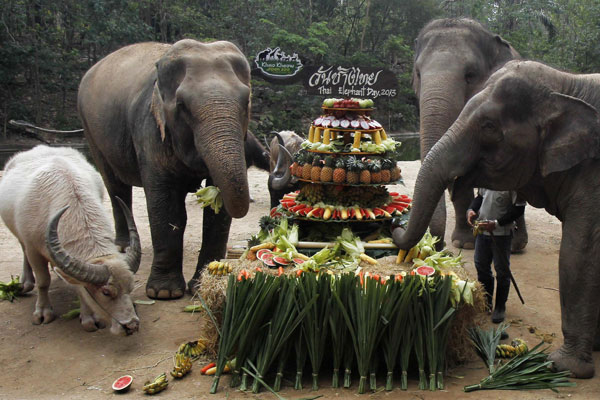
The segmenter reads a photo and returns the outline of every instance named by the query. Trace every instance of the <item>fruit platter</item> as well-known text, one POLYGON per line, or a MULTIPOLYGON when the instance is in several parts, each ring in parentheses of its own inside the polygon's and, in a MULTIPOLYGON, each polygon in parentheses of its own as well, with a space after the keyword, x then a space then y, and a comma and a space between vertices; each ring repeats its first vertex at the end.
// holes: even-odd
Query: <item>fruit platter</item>
POLYGON ((297 218, 327 221, 369 221, 389 218, 407 213, 410 209, 412 199, 406 195, 401 195, 395 192, 389 193, 383 186, 363 188, 359 189, 355 187, 347 188, 343 186, 327 187, 320 185, 305 185, 302 189, 285 195, 280 203, 283 209, 297 218))
POLYGON ((395 151, 400 144, 393 139, 388 137, 383 127, 379 122, 372 118, 370 114, 373 109, 373 99, 325 99, 322 106, 323 113, 312 122, 308 134, 308 139, 301 145, 304 149, 311 152, 353 154, 379 154, 395 151))

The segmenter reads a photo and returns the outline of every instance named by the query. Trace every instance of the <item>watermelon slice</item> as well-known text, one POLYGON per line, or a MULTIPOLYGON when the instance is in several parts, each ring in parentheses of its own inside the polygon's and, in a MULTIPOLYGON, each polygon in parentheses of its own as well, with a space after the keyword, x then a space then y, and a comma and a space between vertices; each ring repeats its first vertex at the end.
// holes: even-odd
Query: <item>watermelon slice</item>
POLYGON ((267 254, 267 253, 271 254, 271 258, 272 258, 272 254, 271 250, 267 249, 261 249, 256 252, 256 257, 260 260, 262 260, 263 255, 267 254))
POLYGON ((290 264, 290 261, 283 257, 278 256, 274 256, 272 259, 273 262, 278 266, 282 266, 284 267, 290 264))
POLYGON ((119 392, 124 391, 126 391, 131 386, 133 379, 133 377, 129 375, 125 375, 125 376, 120 377, 116 380, 114 382, 112 385, 112 389, 119 392))
POLYGON ((419 266, 421 267, 416 268, 415 272, 419 275, 424 276, 430 276, 434 274, 435 273, 435 269, 432 267, 425 265, 419 266))
POLYGON ((304 263, 306 261, 300 258, 293 258, 293 260, 292 260, 295 264, 300 265, 304 263))
POLYGON ((263 258, 261 259, 264 265, 269 268, 276 268, 277 266, 273 260, 273 256, 271 254, 270 258, 269 256, 263 256, 263 258))

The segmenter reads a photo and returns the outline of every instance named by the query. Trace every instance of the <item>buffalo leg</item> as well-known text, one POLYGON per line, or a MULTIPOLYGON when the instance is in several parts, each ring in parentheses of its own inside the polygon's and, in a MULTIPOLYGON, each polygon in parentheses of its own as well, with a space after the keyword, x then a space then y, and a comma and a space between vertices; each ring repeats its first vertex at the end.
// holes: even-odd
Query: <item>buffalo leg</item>
POLYGON ((35 278, 24 248, 22 244, 21 245, 23 252, 23 260, 22 283, 22 293, 28 293, 34 288, 35 284, 35 278))
POLYGON ((55 318, 52 306, 49 297, 49 288, 51 281, 51 277, 47 261, 39 254, 33 251, 26 251, 26 256, 30 264, 35 271, 36 275, 36 282, 38 291, 38 295, 32 322, 36 325, 44 323, 46 324, 52 322, 55 318))
POLYGON ((175 299, 183 296, 185 289, 185 282, 182 269, 183 255, 183 240, 187 217, 185 206, 186 192, 163 184, 156 184, 157 175, 150 175, 151 184, 144 184, 150 225, 153 249, 153 258, 151 272, 146 285, 146 293, 148 297, 159 299, 175 299))

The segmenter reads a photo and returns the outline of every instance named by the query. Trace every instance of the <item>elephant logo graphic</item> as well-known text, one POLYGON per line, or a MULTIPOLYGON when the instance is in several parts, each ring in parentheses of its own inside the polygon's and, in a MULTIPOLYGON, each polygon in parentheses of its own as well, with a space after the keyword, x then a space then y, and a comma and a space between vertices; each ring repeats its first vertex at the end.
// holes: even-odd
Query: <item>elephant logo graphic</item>
POLYGON ((272 48, 269 47, 261 51, 256 55, 255 62, 256 65, 264 75, 273 78, 278 78, 282 79, 292 77, 294 76, 302 69, 303 65, 297 53, 293 53, 292 55, 288 55, 278 47, 272 48))

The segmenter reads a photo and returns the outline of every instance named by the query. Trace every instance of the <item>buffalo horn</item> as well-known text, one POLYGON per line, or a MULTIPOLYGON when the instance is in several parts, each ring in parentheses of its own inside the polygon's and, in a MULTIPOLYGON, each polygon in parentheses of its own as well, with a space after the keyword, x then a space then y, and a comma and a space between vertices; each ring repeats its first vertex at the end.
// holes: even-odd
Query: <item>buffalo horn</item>
POLYGON ((61 245, 57 231, 59 221, 64 212, 68 209, 68 205, 60 210, 53 216, 48 225, 46 232, 46 244, 51 256, 57 267, 64 271, 68 275, 82 282, 101 285, 106 283, 110 277, 110 273, 107 266, 87 263, 70 256, 61 245))

